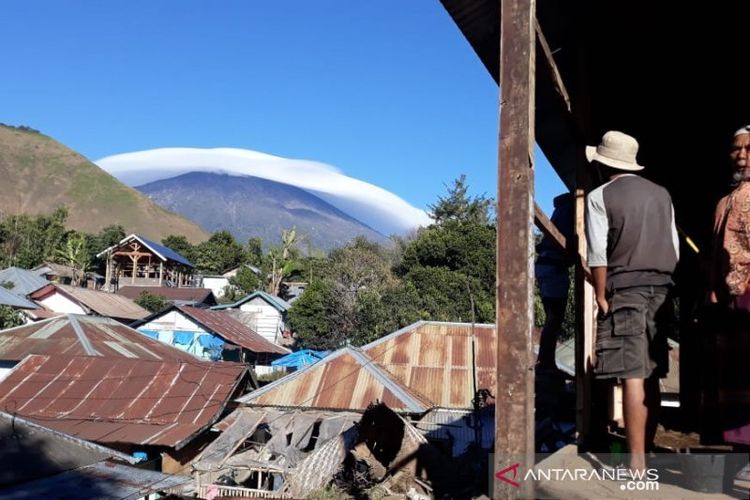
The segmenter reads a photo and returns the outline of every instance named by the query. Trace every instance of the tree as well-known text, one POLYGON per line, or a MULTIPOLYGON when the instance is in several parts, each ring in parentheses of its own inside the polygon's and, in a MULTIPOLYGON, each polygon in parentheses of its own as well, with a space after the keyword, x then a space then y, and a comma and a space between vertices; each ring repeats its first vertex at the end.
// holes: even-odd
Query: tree
POLYGON ((67 265, 73 269, 73 276, 72 281, 74 286, 79 286, 91 264, 90 256, 87 243, 87 235, 75 232, 71 232, 68 236, 63 246, 55 250, 55 260, 60 263, 67 265))
POLYGON ((19 311, 8 306, 0 305, 0 330, 11 328, 25 324, 25 316, 19 311))
POLYGON ((197 269, 203 272, 217 274, 222 273, 241 264, 244 260, 245 256, 243 247, 237 242, 229 231, 225 230, 221 230, 216 232, 206 241, 200 244, 195 247, 195 262, 197 269))
POLYGON ((257 266, 261 266, 263 257, 262 240, 260 237, 254 237, 249 239, 245 247, 245 263, 258 267, 257 266))
POLYGON ((339 331, 334 328, 333 315, 334 302, 330 283, 317 279, 309 284, 304 293, 291 307, 287 317, 289 325, 296 335, 297 343, 302 347, 317 349, 335 349, 342 346, 345 341, 345 336, 339 331))
POLYGON ((47 260, 63 242, 66 232, 65 223, 68 213, 65 208, 58 208, 50 214, 33 216, 25 215, 13 215, 2 221, 0 232, 2 239, 0 243, 0 263, 3 267, 13 265, 25 268, 32 268, 47 260))
POLYGON ((483 195, 475 197, 471 197, 467 196, 468 186, 465 175, 461 175, 448 189, 448 195, 445 197, 439 197, 437 203, 429 206, 432 218, 436 224, 440 225, 450 221, 466 223, 485 224, 490 224, 492 221, 493 200, 488 198, 483 195))
POLYGON ((195 264, 196 258, 195 247, 189 242, 185 236, 179 235, 170 235, 162 239, 162 244, 181 255, 195 264))
POLYGON ((282 243, 280 247, 274 247, 269 250, 266 257, 266 263, 270 270, 267 291, 274 295, 279 295, 283 280, 297 270, 299 265, 298 256, 296 227, 289 230, 283 230, 281 237, 282 243))
POLYGON ((153 294, 145 290, 140 293, 140 294, 134 301, 135 303, 153 313, 159 312, 170 307, 172 303, 161 296, 153 294))
POLYGON ((262 289, 263 283, 262 277, 249 267, 242 265, 234 277, 229 278, 229 283, 234 290, 235 290, 234 295, 244 296, 257 290, 262 289))

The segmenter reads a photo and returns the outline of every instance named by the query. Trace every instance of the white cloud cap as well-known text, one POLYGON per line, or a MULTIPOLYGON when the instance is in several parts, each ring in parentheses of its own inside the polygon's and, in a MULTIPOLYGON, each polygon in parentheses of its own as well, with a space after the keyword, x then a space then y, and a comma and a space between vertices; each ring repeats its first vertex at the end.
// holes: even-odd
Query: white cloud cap
POLYGON ((129 186, 136 186, 196 171, 252 176, 288 184, 312 192, 346 213, 386 235, 397 233, 401 234, 420 226, 429 225, 430 219, 426 212, 411 205, 393 193, 374 185, 345 175, 331 165, 313 161, 289 159, 249 150, 233 148, 161 148, 104 157, 94 163, 129 186))

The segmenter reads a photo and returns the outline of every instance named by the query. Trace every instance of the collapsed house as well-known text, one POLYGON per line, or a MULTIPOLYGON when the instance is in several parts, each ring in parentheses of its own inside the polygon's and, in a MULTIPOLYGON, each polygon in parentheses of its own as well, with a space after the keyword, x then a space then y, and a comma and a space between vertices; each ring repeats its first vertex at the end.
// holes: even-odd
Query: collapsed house
MULTIPOLYGON (((277 496, 301 494, 295 487, 303 482, 305 464, 319 460, 327 466, 319 469, 315 480, 322 486, 330 482, 348 456, 367 462, 382 451, 387 434, 400 437, 388 446, 393 455, 369 461, 368 470, 382 469, 375 479, 395 476, 398 470, 408 470, 409 460, 395 460, 402 448, 413 441, 414 448, 441 450, 444 458, 485 451, 492 447, 494 408, 490 388, 494 382, 494 326, 433 322, 418 322, 361 348, 345 347, 327 356, 315 364, 307 366, 238 399, 243 406, 216 428, 225 432, 207 448, 193 465, 196 486, 205 495, 234 495, 249 489, 258 495, 277 496), (359 434, 368 411, 383 406, 396 418, 380 417, 387 422, 367 438, 359 434), (342 452, 329 451, 328 461, 322 460, 322 445, 342 452), (368 440, 368 452, 357 445, 368 440), (339 422, 350 422, 350 427, 339 426, 339 422), (335 439, 331 434, 334 429, 340 433, 335 439), (354 422, 361 423, 352 431, 354 422)), ((430 483, 442 481, 434 466, 430 483)), ((413 469, 410 477, 415 481, 424 470, 413 469)), ((313 483, 306 482, 309 492, 313 483)), ((426 482, 423 491, 430 491, 426 482)))

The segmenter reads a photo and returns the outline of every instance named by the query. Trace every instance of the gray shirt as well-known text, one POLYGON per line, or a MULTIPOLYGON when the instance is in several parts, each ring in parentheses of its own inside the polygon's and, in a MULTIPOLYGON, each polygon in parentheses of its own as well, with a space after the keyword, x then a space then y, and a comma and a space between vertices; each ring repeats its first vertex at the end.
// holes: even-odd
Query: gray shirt
POLYGON ((646 285, 667 285, 672 283, 671 277, 679 257, 679 243, 670 196, 664 188, 642 177, 631 174, 618 176, 591 192, 587 198, 586 224, 588 247, 588 267, 607 267, 607 289, 646 285))

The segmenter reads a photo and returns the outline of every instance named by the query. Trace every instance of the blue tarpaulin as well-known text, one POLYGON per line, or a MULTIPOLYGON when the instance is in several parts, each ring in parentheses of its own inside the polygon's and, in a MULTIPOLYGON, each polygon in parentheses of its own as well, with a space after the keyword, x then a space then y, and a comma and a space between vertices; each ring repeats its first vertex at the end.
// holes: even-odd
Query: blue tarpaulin
POLYGON ((140 329, 138 331, 153 339, 157 339, 158 341, 158 333, 156 330, 140 329))
POLYGON ((189 345, 193 342, 193 337, 197 334, 194 332, 179 332, 175 331, 173 335, 173 343, 183 345, 189 345))
POLYGON ((304 349, 302 350, 291 353, 276 360, 271 363, 272 366, 297 368, 298 369, 315 363, 330 353, 330 351, 316 351, 308 349, 304 349))
POLYGON ((224 343, 223 339, 215 336, 209 335, 201 335, 198 339, 199 344, 203 347, 209 349, 222 349, 224 343))

